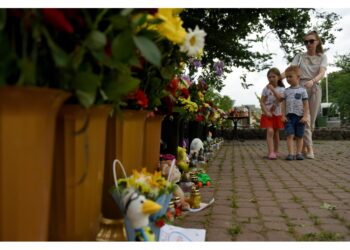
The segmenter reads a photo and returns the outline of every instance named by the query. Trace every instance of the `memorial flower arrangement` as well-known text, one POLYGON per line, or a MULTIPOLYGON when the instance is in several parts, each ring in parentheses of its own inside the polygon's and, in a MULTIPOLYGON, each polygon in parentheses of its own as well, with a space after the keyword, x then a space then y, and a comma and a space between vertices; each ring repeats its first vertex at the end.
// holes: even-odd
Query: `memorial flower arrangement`
POLYGON ((131 188, 129 187, 136 189, 139 193, 144 195, 146 198, 156 201, 161 195, 168 195, 172 193, 174 189, 173 184, 165 179, 161 174, 162 173, 157 171, 152 174, 148 172, 144 167, 141 171, 134 170, 132 175, 126 178, 122 178, 118 180, 118 187, 122 193, 124 189, 131 188))

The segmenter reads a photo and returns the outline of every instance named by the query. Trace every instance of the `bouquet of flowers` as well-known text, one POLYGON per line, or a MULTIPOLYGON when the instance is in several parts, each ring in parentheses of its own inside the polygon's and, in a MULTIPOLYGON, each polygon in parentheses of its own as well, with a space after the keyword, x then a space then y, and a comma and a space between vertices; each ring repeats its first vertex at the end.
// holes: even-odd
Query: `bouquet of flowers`
MULTIPOLYGON (((148 199, 154 201, 163 207, 157 213, 153 214, 149 217, 149 225, 156 236, 157 240, 159 237, 160 228, 156 226, 156 221, 160 218, 164 216, 166 212, 174 190, 174 187, 172 183, 164 178, 161 174, 161 172, 149 173, 144 167, 141 171, 133 170, 133 174, 127 178, 123 165, 116 159, 113 164, 113 171, 115 183, 115 187, 111 191, 113 198, 122 212, 126 214, 125 208, 126 206, 123 201, 123 196, 126 189, 132 188, 136 190, 139 194, 144 195, 148 199), (115 169, 117 162, 121 168, 125 178, 117 178, 115 169)), ((135 239, 135 233, 132 227, 129 219, 125 216, 125 225, 127 233, 127 237, 130 241, 135 239)), ((169 177, 175 164, 175 159, 172 164, 172 168, 169 172, 169 177)))

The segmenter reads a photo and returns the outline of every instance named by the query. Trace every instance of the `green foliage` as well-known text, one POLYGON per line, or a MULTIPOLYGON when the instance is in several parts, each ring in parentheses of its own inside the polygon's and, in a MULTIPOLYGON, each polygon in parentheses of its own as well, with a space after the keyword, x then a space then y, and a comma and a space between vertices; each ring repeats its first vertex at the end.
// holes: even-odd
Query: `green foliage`
MULTIPOLYGON (((339 71, 328 74, 328 90, 329 102, 337 104, 340 114, 342 121, 349 123, 350 121, 350 83, 349 85, 350 79, 350 54, 345 55, 341 55, 337 57, 335 65, 342 69, 339 71)), ((326 79, 323 79, 321 83, 322 88, 322 92, 326 93, 326 79)), ((323 94, 322 101, 324 103, 327 95, 323 94)))
MULTIPOLYGON (((304 50, 302 39, 306 31, 311 30, 311 16, 315 16, 318 24, 317 29, 324 42, 330 43, 334 43, 335 37, 333 27, 340 17, 336 13, 317 12, 312 9, 293 9, 289 8, 277 9, 242 9, 238 8, 232 9, 200 9, 186 9, 180 14, 185 24, 186 28, 193 28, 197 25, 204 29, 207 33, 202 61, 203 67, 212 72, 214 59, 219 59, 225 63, 225 67, 224 72, 231 72, 232 67, 240 67, 249 71, 261 71, 271 66, 272 53, 260 53, 253 50, 254 43, 262 43, 267 36, 272 33, 279 39, 281 48, 285 51, 287 59, 290 61, 298 51, 304 50), (267 29, 271 29, 270 33, 267 29)), ((219 92, 223 86, 223 83, 212 81, 208 81, 209 85, 213 84, 219 92)), ((244 85, 247 79, 242 78, 244 85)))
POLYGON ((304 235, 297 240, 301 241, 340 241, 344 239, 344 236, 338 233, 328 232, 323 232, 319 233, 309 233, 304 235))

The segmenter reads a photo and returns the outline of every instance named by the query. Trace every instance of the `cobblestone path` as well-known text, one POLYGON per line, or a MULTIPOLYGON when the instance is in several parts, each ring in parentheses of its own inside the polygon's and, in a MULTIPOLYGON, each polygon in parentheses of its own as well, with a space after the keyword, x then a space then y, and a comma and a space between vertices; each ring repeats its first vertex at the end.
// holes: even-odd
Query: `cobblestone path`
MULTIPOLYGON (((208 173, 213 180, 213 186, 200 189, 203 202, 208 202, 211 198, 215 197, 215 203, 210 207, 198 213, 188 213, 176 220, 175 224, 187 228, 206 228, 206 241, 299 241, 323 240, 332 241, 336 240, 345 241, 350 241, 350 141, 315 141, 315 148, 316 159, 300 161, 286 161, 283 153, 280 159, 271 161, 266 158, 266 146, 265 141, 247 141, 243 142, 233 141, 226 141, 214 158, 209 162, 208 173)), ((281 152, 287 152, 286 143, 281 141, 281 152)))

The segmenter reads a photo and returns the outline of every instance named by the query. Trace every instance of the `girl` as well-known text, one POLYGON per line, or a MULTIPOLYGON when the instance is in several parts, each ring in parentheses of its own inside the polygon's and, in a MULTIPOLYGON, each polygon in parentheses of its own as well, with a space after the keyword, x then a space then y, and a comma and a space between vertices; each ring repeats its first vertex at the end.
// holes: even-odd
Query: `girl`
POLYGON ((278 155, 279 137, 279 129, 284 128, 284 125, 281 119, 281 102, 283 97, 284 87, 282 80, 280 71, 276 68, 272 68, 267 72, 267 76, 269 83, 262 91, 262 95, 260 100, 261 108, 263 112, 260 123, 260 128, 267 128, 266 139, 268 147, 268 158, 271 160, 276 159, 278 155))

